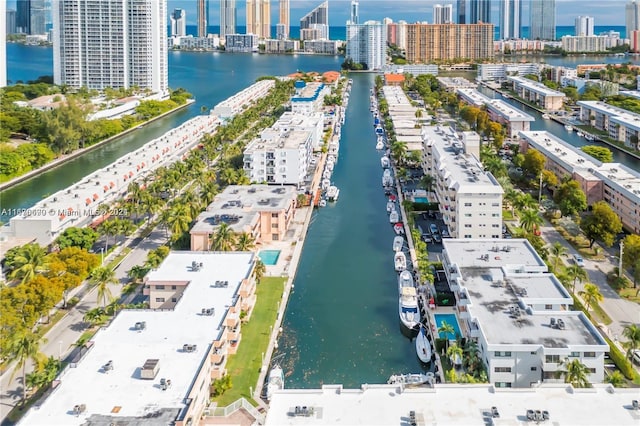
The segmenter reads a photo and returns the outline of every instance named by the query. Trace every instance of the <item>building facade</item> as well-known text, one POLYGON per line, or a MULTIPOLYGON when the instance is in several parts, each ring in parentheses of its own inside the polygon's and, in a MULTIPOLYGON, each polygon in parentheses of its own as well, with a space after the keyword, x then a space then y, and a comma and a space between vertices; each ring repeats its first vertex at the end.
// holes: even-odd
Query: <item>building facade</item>
POLYGON ((508 81, 512 83, 514 92, 521 98, 538 106, 543 109, 550 111, 556 111, 562 109, 566 95, 562 92, 550 89, 543 84, 526 78, 514 76, 507 77, 508 81))
POLYGON ((237 13, 236 0, 220 0, 220 36, 221 40, 224 40, 227 34, 236 34, 237 17, 237 13))
POLYGON ((634 31, 640 30, 640 2, 636 0, 633 0, 628 2, 625 6, 625 16, 626 32, 628 38, 633 30, 634 31))
POLYGON ((209 10, 209 0, 197 0, 197 37, 206 37, 208 32, 209 10))
POLYGON ((107 87, 116 88, 129 88, 133 86, 159 93, 168 92, 167 38, 167 21, 166 0, 115 0, 107 2, 99 0, 58 0, 53 6, 54 82, 59 85, 67 85, 73 88, 85 87, 89 89, 101 90, 107 87))
POLYGON ((329 39, 329 23, 328 19, 329 15, 328 8, 328 1, 325 1, 316 7, 300 19, 300 36, 301 40, 306 40, 329 39))
POLYGON ((359 4, 357 0, 353 0, 351 1, 350 10, 350 18, 349 22, 352 24, 359 24, 359 4))
POLYGON ((433 7, 433 24, 442 24, 453 23, 453 6, 450 4, 441 5, 443 4, 435 4, 433 7))
POLYGON ((255 34, 227 34, 225 37, 225 50, 231 52, 253 52, 258 50, 259 40, 259 36, 255 34))
POLYGON ((186 36, 186 13, 183 9, 175 8, 170 17, 171 27, 171 37, 175 37, 186 36))
POLYGON ((354 63, 360 63, 365 65, 368 70, 378 70, 386 64, 386 26, 378 21, 368 21, 362 24, 354 24, 348 23, 346 34, 347 36, 346 57, 352 59, 354 63))
POLYGON ((537 63, 515 63, 511 64, 507 63, 485 63, 483 64, 478 64, 477 71, 477 80, 482 81, 495 81, 499 82, 506 81, 508 76, 533 74, 539 76, 541 69, 541 64, 537 63))
POLYGON ((271 17, 270 0, 247 0, 246 5, 246 34, 255 34, 261 39, 271 38, 271 17))
POLYGON ((443 25, 421 24, 407 24, 407 35, 406 58, 409 63, 427 63, 435 61, 446 61, 458 59, 475 60, 492 58, 494 54, 493 45, 493 34, 494 28, 492 24, 469 24, 465 25, 449 24, 443 25))
POLYGON ((509 39, 517 39, 521 38, 522 14, 521 0, 500 0, 500 39, 504 40, 509 39))
POLYGON ((457 0, 457 7, 456 11, 457 15, 457 23, 460 24, 465 24, 467 23, 466 16, 466 0, 457 0))
POLYGON ((594 18, 591 16, 578 16, 575 20, 575 36, 591 36, 595 35, 594 32, 594 18))
POLYGON ((279 0, 279 20, 278 25, 281 26, 281 31, 280 29, 277 39, 288 39, 290 34, 290 0, 279 0))
POLYGON ((542 40, 556 40, 556 11, 555 0, 531 0, 529 6, 530 17, 529 24, 529 38, 533 40, 539 39, 542 40))
POLYGON ((575 36, 563 36, 561 40, 562 42, 562 49, 568 52, 605 52, 610 48, 622 44, 623 40, 619 38, 619 33, 614 33, 609 35, 575 36))
POLYGON ((491 23, 491 0, 471 0, 470 5, 470 17, 469 24, 477 24, 478 22, 487 23, 491 23))
POLYGON ((580 106, 580 119, 584 122, 600 130, 608 132, 609 137, 622 143, 626 146, 633 149, 638 149, 638 138, 640 135, 640 114, 634 113, 625 109, 613 106, 600 101, 578 101, 578 106, 580 106))
POLYGON ((16 4, 17 8, 16 17, 16 29, 18 33, 30 35, 41 35, 46 34, 46 21, 45 0, 17 0, 16 4))

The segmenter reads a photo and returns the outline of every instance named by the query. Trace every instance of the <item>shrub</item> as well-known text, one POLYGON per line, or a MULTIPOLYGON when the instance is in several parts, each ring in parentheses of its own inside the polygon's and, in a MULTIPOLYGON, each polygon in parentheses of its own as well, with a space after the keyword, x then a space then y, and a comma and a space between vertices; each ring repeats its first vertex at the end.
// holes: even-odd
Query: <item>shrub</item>
POLYGON ((67 302, 67 308, 71 308, 78 304, 80 300, 78 297, 71 297, 67 302))
POLYGON ((633 380, 636 374, 637 374, 629 361, 625 356, 612 341, 605 337, 605 339, 608 344, 610 348, 609 356, 616 366, 625 377, 630 380, 633 380))

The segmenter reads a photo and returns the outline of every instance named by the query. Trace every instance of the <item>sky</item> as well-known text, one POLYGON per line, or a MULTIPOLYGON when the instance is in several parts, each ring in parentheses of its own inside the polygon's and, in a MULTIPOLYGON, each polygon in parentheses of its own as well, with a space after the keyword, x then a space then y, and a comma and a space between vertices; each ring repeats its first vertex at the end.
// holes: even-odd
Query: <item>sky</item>
MULTIPOLYGON (((456 0, 359 0, 360 22, 368 20, 381 20, 387 16, 395 21, 404 20, 408 22, 425 21, 432 22, 432 9, 434 4, 453 4, 455 15, 456 0)), ((629 0, 556 0, 556 14, 557 25, 574 25, 575 17, 579 15, 587 15, 595 17, 595 26, 608 25, 625 25, 624 16, 625 5, 629 0)), ((329 26, 342 26, 349 18, 350 0, 329 0, 329 26)), ((320 4, 323 0, 290 0, 291 25, 297 26, 301 17, 320 4)), ((187 14, 187 25, 196 25, 196 0, 168 0, 168 10, 171 11, 175 8, 183 8, 187 14)), ((219 25, 219 0, 209 0, 210 18, 210 25, 219 25)), ((236 0, 238 25, 245 25, 245 0, 236 0)), ((273 26, 277 23, 278 0, 271 0, 272 18, 273 26)), ((522 0, 523 6, 523 25, 528 26, 528 6, 531 0, 522 0)), ((494 22, 498 21, 499 0, 492 0, 494 22)))

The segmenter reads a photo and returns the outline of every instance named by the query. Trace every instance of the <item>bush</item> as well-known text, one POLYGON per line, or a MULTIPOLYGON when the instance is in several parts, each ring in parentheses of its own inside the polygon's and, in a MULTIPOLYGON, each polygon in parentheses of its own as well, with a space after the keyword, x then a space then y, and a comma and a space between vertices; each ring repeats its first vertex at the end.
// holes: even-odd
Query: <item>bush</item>
POLYGON ((67 309, 69 309, 73 307, 79 303, 80 299, 77 297, 71 297, 67 302, 67 309))
POLYGON ((437 292, 436 295, 436 304, 439 306, 454 306, 455 304, 455 297, 453 293, 451 292, 437 292))
POLYGON ((608 344, 610 348, 609 356, 616 366, 625 377, 630 380, 633 380, 636 374, 637 374, 634 369, 630 362, 622 352, 618 348, 612 341, 605 337, 605 339, 608 344))

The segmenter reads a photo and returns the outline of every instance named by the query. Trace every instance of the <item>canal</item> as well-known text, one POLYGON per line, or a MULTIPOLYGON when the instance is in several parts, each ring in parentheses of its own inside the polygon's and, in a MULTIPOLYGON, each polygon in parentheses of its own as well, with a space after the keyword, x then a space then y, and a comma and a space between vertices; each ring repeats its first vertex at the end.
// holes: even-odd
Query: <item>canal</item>
POLYGON ((398 283, 393 261, 392 241, 394 236, 386 211, 386 198, 381 186, 380 154, 376 152, 372 116, 369 110, 369 92, 375 77, 370 74, 352 74, 353 84, 340 146, 339 159, 331 179, 340 189, 339 202, 317 210, 310 226, 283 323, 283 333, 279 341, 279 353, 285 353, 281 362, 286 373, 286 386, 294 388, 311 388, 330 383, 343 384, 347 387, 357 387, 364 383, 384 383, 391 374, 421 371, 421 365, 416 356, 414 345, 401 331, 398 313, 398 283))

